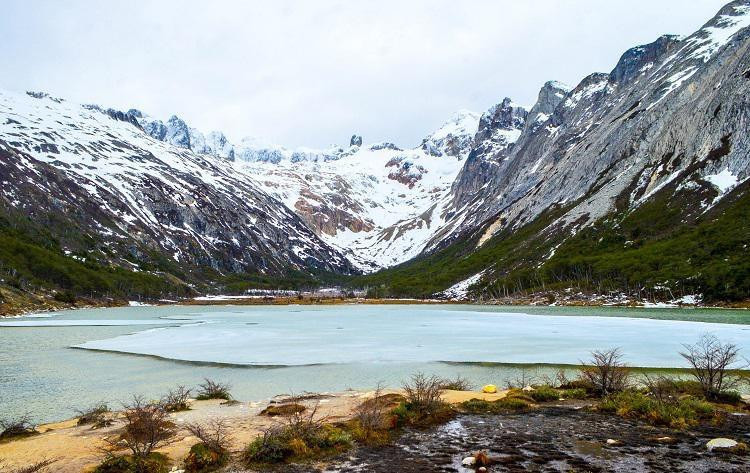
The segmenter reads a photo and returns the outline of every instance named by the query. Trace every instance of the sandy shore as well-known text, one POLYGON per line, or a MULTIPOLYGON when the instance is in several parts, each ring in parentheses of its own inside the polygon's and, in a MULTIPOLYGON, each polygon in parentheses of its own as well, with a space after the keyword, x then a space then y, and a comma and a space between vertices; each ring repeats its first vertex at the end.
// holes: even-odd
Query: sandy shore
MULTIPOLYGON (((20 467, 45 459, 58 459, 52 470, 62 473, 76 473, 89 470, 101 462, 104 456, 102 449, 105 445, 105 439, 116 434, 123 424, 119 421, 107 428, 93 429, 89 426, 77 426, 77 418, 61 422, 41 425, 36 429, 42 433, 31 437, 0 443, 0 458, 10 467, 20 467)), ((271 402, 231 402, 213 400, 209 401, 192 401, 191 410, 170 414, 173 421, 178 427, 187 423, 200 423, 217 418, 226 420, 230 426, 233 453, 238 453, 266 428, 279 421, 259 414, 271 402)), ((374 392, 349 392, 321 395, 319 399, 301 401, 310 408, 317 404, 318 416, 332 422, 350 419, 354 408, 364 400, 372 397, 374 392)), ((175 465, 179 465, 197 439, 182 427, 176 435, 176 441, 159 451, 168 455, 175 465)), ((491 394, 469 391, 445 391, 443 397, 446 402, 455 404, 474 398, 494 400, 504 397, 504 392, 491 394)))

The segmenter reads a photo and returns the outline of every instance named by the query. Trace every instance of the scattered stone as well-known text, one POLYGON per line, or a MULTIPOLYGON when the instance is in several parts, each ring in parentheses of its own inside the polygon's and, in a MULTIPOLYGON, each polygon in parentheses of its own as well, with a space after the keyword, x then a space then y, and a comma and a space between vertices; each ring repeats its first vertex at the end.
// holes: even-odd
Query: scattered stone
POLYGON ((607 445, 619 445, 622 443, 618 440, 609 438, 606 441, 607 445))
POLYGON ((492 384, 487 384, 489 385, 485 385, 482 389, 482 393, 488 393, 492 394, 493 393, 497 393, 497 388, 496 386, 492 384))
POLYGON ((475 465, 476 461, 475 457, 471 456, 472 457, 467 457, 462 460, 462 466, 469 468, 473 467, 475 465))
POLYGON ((486 473, 488 471, 486 467, 481 467, 477 469, 477 472, 482 473, 486 473))
POLYGON ((716 450, 729 450, 735 448, 738 444, 738 442, 734 440, 726 438, 715 438, 707 442, 706 446, 709 452, 716 450))
POLYGON ((530 392, 534 391, 534 388, 530 386, 525 386, 522 390, 525 392, 530 392))

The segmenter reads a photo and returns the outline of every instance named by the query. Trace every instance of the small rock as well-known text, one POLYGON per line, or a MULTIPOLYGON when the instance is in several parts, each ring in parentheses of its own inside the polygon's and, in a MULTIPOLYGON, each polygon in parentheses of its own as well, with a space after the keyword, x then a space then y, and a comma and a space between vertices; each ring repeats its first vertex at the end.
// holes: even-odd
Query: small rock
POLYGON ((494 385, 491 384, 483 386, 482 391, 482 393, 496 393, 497 391, 497 387, 494 385))
POLYGON ((522 389, 525 392, 530 392, 534 391, 534 388, 530 386, 527 386, 522 389))
POLYGON ((662 436, 664 437, 659 437, 655 439, 657 442, 664 443, 670 443, 674 440, 670 437, 668 436, 662 436))
POLYGON ((609 439, 606 440, 607 445, 619 445, 621 442, 618 440, 609 438, 609 439))
POLYGON ((715 449, 720 450, 731 449, 737 446, 738 442, 734 440, 726 438, 716 438, 707 442, 706 446, 709 452, 713 451, 715 449))
POLYGON ((462 466, 469 468, 474 466, 476 462, 476 461, 475 457, 471 456, 472 457, 467 457, 462 460, 462 466))
POLYGON ((481 467, 477 469, 477 472, 484 473, 488 472, 486 467, 481 467))

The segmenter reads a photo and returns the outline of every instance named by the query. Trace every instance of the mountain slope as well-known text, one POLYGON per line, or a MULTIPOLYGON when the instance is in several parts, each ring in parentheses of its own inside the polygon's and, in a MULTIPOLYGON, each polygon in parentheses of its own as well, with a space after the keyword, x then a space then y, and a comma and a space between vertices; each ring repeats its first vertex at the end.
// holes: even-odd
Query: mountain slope
MULTIPOLYGON (((695 290, 715 299, 750 297, 746 276, 741 284, 709 285, 704 278, 707 268, 689 261, 707 261, 693 244, 694 252, 678 252, 689 264, 663 272, 657 267, 672 260, 669 253, 646 259, 645 250, 639 255, 654 267, 631 273, 628 257, 634 244, 661 249, 693 232, 717 231, 712 217, 729 226, 733 222, 712 209, 723 208, 730 214, 744 215, 746 184, 750 171, 748 140, 750 76, 750 1, 737 1, 726 6, 700 30, 684 39, 668 36, 625 53, 611 74, 593 73, 570 91, 547 83, 535 107, 540 115, 529 121, 515 143, 495 149, 496 139, 473 149, 453 187, 451 207, 453 216, 430 242, 426 256, 365 281, 393 290, 412 280, 414 292, 426 295, 473 276, 473 294, 491 297, 587 281, 588 290, 640 291, 645 288, 668 287, 672 293, 695 290), (598 251, 607 265, 595 270, 585 264, 560 265, 561 259, 571 257, 572 252, 582 258, 598 251), (604 228, 613 229, 623 245, 598 248, 596 243, 611 236, 604 228), (413 275, 431 273, 431 284, 419 286, 413 275), (663 217, 675 231, 653 231, 663 217)), ((724 232, 738 237, 705 243, 717 259, 747 261, 748 228, 741 221, 724 232)), ((713 276, 735 281, 734 269, 745 275, 743 267, 728 265, 713 276)))
POLYGON ((20 95, 0 91, 0 176, 3 208, 27 215, 32 221, 44 222, 54 218, 65 219, 71 230, 56 235, 64 252, 87 254, 81 257, 138 271, 149 270, 157 260, 186 272, 194 267, 217 273, 238 272, 278 275, 291 271, 351 272, 352 267, 341 254, 318 238, 293 212, 254 185, 252 179, 227 164, 226 160, 180 148, 148 137, 131 114, 103 110, 95 106, 81 106, 41 94, 20 95))

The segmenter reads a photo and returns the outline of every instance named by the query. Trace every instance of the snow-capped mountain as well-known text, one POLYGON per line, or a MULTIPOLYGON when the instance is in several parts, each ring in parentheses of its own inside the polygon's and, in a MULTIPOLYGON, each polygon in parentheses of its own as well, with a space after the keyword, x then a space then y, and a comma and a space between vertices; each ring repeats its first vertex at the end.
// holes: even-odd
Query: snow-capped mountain
MULTIPOLYGON (((223 157, 235 163, 225 163, 252 177, 257 185, 282 201, 299 215, 319 237, 342 252, 359 268, 368 271, 396 264, 418 255, 432 235, 433 229, 442 224, 441 208, 447 203, 450 188, 471 148, 480 120, 479 114, 463 110, 457 113, 442 126, 429 135, 415 149, 403 149, 392 143, 364 144, 361 136, 353 135, 347 147, 333 146, 327 149, 298 148, 290 149, 251 137, 244 138, 236 145, 228 142, 221 133, 215 132, 206 136, 218 135, 223 139, 220 147, 206 140, 202 133, 175 116, 164 122, 152 118, 135 109, 129 112, 152 138, 199 153, 223 157)), ((513 128, 509 140, 520 134, 520 124, 513 128)))
MULTIPOLYGON (((544 226, 539 234, 557 243, 608 216, 637 209, 659 193, 686 206, 680 210, 684 222, 692 221, 745 184, 750 176, 750 28, 750 1, 744 0, 730 3, 700 29, 686 38, 666 35, 649 44, 628 49, 610 73, 592 73, 572 89, 552 81, 544 85, 536 103, 525 117, 527 122, 515 141, 509 144, 504 133, 495 137, 496 124, 481 125, 475 144, 455 182, 447 210, 451 215, 427 245, 427 252, 472 238, 477 248, 497 234, 510 234, 546 214, 563 208, 563 214, 544 226), (697 207, 687 202, 701 202, 697 207)), ((507 272, 511 268, 493 267, 495 273, 507 272)), ((483 275, 488 283, 494 276, 490 270, 483 275)), ((507 109, 503 123, 507 123, 511 112, 507 109)))
POLYGON ((0 178, 3 205, 41 221, 52 219, 65 220, 72 232, 56 236, 68 251, 90 253, 116 264, 134 268, 150 266, 157 254, 181 264, 213 268, 220 271, 278 274, 290 269, 348 272, 352 269, 346 258, 319 238, 289 209, 256 186, 252 178, 223 158, 192 152, 188 145, 198 146, 197 134, 174 116, 164 127, 151 122, 142 130, 137 115, 70 103, 41 93, 18 94, 0 91, 0 178), (151 137, 158 132, 159 140, 151 137))
MULTIPOLYGON (((668 35, 625 52, 611 73, 592 73, 573 88, 552 80, 544 84, 533 107, 522 107, 507 97, 480 115, 462 110, 411 149, 387 142, 368 143, 356 134, 343 146, 291 149, 249 137, 233 143, 221 132, 202 133, 174 115, 164 122, 136 109, 125 112, 89 105, 75 105, 42 93, 16 94, 0 91, 0 165, 4 204, 33 215, 74 214, 73 224, 99 243, 101 253, 136 267, 154 251, 173 260, 225 271, 279 272, 289 268, 349 272, 355 268, 370 272, 460 244, 463 257, 499 235, 511 235, 546 215, 551 216, 530 238, 547 240, 553 246, 523 264, 542 265, 563 242, 596 223, 633 210, 666 193, 677 202, 700 202, 679 208, 685 223, 700 216, 738 189, 743 189, 750 175, 750 79, 750 0, 731 2, 697 32, 685 38, 668 35)), ((478 288, 509 270, 500 263, 481 261, 481 267, 467 265, 462 277, 478 288)), ((443 289, 462 281, 446 275, 443 289)))

